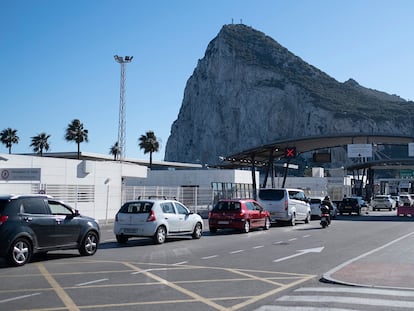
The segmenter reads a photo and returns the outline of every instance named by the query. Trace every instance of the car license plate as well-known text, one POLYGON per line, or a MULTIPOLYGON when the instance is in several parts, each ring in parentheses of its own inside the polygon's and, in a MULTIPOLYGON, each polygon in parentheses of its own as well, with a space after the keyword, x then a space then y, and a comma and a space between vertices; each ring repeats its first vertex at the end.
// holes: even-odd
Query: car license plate
POLYGON ((346 209, 352 209, 352 206, 345 206, 346 209))
POLYGON ((124 233, 136 233, 137 231, 137 229, 133 228, 125 228, 124 231, 124 233))
POLYGON ((229 224, 229 221, 218 221, 218 224, 229 224))

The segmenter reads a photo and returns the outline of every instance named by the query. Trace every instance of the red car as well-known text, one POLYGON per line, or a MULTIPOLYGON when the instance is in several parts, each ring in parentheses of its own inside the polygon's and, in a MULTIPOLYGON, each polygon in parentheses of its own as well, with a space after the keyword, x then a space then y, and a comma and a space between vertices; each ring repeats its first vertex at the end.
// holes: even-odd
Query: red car
POLYGON ((253 228, 262 228, 267 231, 270 227, 270 213, 262 207, 259 203, 252 199, 226 199, 224 200, 220 200, 214 207, 209 214, 209 230, 213 233, 217 232, 217 229, 224 229, 228 228, 240 230, 245 233, 249 232, 253 228))

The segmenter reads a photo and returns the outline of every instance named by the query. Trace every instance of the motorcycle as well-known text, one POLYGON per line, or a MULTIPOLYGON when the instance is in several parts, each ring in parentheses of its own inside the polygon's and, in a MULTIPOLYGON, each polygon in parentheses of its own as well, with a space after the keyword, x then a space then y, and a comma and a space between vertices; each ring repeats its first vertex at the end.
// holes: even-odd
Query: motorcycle
POLYGON ((321 218, 320 225, 323 227, 321 228, 326 228, 330 223, 330 212, 329 207, 328 207, 325 205, 321 205, 320 210, 321 208, 321 218))

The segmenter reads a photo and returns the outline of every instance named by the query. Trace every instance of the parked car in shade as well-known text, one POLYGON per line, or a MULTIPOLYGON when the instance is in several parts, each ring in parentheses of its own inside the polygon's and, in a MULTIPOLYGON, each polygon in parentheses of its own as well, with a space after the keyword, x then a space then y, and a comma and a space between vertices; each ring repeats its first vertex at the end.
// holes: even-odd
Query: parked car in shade
POLYGON ((362 207, 365 206, 365 202, 359 197, 347 197, 342 200, 338 207, 338 212, 339 210, 340 215, 342 215, 346 213, 350 215, 353 213, 355 213, 360 216, 362 207))
POLYGON ((258 201, 265 209, 269 211, 271 220, 273 222, 287 222, 294 226, 297 221, 304 221, 305 223, 309 223, 311 216, 311 212, 308 198, 306 196, 303 190, 291 188, 263 188, 259 190, 258 201))
POLYGON ((371 202, 371 206, 373 210, 374 211, 382 209, 388 209, 389 211, 394 210, 396 209, 397 205, 396 201, 390 196, 392 195, 376 195, 372 201, 371 202))
POLYGON ((39 253, 44 254, 50 251, 69 249, 77 249, 81 255, 86 256, 94 255, 97 250, 100 236, 100 230, 98 222, 94 219, 86 216, 80 215, 78 211, 70 207, 62 202, 45 195, 4 195, 0 197, 0 256, 5 257, 11 265, 18 266, 22 266, 29 262, 33 254, 39 253))
POLYGON ((113 230, 118 243, 126 243, 130 237, 151 237, 156 244, 163 244, 169 235, 189 235, 196 239, 200 239, 202 235, 203 223, 201 216, 192 212, 183 204, 175 200, 171 200, 164 198, 153 198, 149 197, 148 199, 142 199, 126 202, 116 214, 113 230))
POLYGON ((257 201, 250 199, 227 199, 225 200, 219 200, 209 214, 209 220, 208 218, 210 232, 215 233, 219 229, 225 229, 229 228, 238 230, 242 232, 246 233, 255 228, 262 228, 267 230, 271 227, 270 219, 270 215, 257 201))

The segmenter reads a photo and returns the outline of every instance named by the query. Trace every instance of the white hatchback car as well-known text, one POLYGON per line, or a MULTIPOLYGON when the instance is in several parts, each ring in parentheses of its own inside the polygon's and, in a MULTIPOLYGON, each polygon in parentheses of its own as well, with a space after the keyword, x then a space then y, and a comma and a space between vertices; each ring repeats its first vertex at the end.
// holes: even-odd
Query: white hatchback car
POLYGON ((194 239, 198 239, 202 236, 203 222, 201 216, 192 212, 185 206, 181 203, 175 200, 159 199, 155 199, 149 198, 126 202, 120 209, 116 215, 114 226, 114 232, 118 243, 126 243, 130 237, 152 237, 156 244, 161 244, 165 242, 168 235, 177 235, 190 234, 194 239))
POLYGON ((389 211, 394 210, 396 209, 397 205, 396 201, 390 196, 392 195, 376 195, 374 199, 371 202, 371 204, 373 211, 383 209, 388 209, 389 211))

